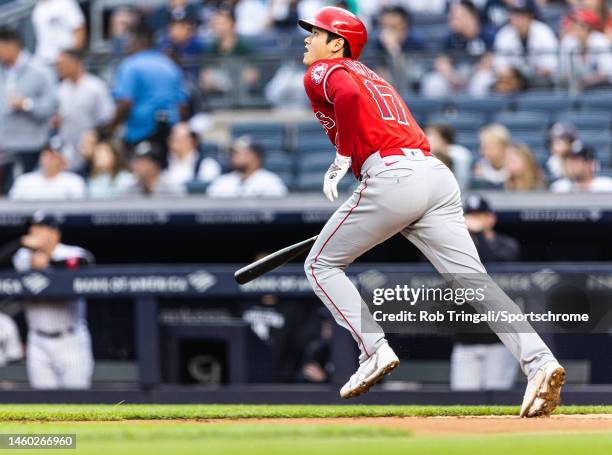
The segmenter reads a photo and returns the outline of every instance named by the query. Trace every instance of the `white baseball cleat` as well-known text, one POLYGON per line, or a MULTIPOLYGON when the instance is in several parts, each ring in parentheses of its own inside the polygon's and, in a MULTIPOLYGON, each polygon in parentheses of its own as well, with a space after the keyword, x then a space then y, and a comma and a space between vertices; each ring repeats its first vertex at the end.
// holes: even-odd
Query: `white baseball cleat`
POLYGON ((359 366, 357 372, 353 374, 345 385, 340 389, 340 397, 347 399, 360 395, 368 391, 373 385, 377 383, 399 365, 399 359, 386 341, 378 350, 359 366))
POLYGON ((558 362, 554 361, 547 363, 540 368, 532 379, 528 381, 521 408, 520 417, 530 417, 547 416, 551 414, 560 402, 560 390, 565 381, 565 370, 558 362))

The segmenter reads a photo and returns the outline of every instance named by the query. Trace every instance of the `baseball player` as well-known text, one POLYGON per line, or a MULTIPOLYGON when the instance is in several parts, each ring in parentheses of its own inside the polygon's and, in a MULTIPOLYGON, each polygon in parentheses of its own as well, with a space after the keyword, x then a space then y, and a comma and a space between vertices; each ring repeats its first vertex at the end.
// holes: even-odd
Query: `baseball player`
MULTIPOLYGON (((305 263, 305 272, 315 292, 332 313, 337 323, 349 330, 360 348, 359 367, 339 392, 344 399, 362 394, 398 366, 399 360, 387 342, 384 333, 372 317, 356 288, 343 272, 357 257, 399 232, 417 246, 441 273, 487 275, 464 223, 459 187, 451 171, 440 161, 431 155, 428 141, 395 89, 358 59, 367 41, 367 31, 361 20, 348 11, 334 7, 321 8, 313 20, 299 20, 299 25, 310 33, 305 39, 304 63, 308 68, 304 78, 304 85, 314 113, 338 151, 324 178, 323 193, 331 201, 337 198, 337 184, 350 168, 362 183, 325 224, 305 263)), ((531 329, 512 333, 496 332, 520 364, 528 380, 520 416, 548 415, 557 406, 565 372, 541 338, 531 329)), ((503 304, 520 311, 509 299, 503 304)))
MULTIPOLYGON (((37 389, 84 389, 90 386, 94 363, 92 351, 90 334, 86 325, 84 300, 80 298, 74 299, 33 299, 25 303, 25 310, 28 327, 28 341, 26 351, 26 363, 30 385, 37 389)), ((13 255, 13 265, 17 271, 23 272, 60 267, 61 268, 75 269, 82 265, 93 263, 93 255, 80 247, 66 245, 60 242, 61 234, 58 221, 55 217, 38 211, 32 218, 28 232, 21 240, 22 247, 13 255)))

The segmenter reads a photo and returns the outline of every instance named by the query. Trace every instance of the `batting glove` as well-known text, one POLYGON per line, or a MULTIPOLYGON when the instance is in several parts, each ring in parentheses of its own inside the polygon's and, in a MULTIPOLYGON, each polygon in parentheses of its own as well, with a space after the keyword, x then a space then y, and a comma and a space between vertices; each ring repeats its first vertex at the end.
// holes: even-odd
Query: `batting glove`
POLYGON ((332 202, 338 197, 338 193, 337 189, 338 183, 344 176, 350 167, 352 158, 337 154, 333 163, 331 164, 324 177, 323 191, 326 197, 332 202))

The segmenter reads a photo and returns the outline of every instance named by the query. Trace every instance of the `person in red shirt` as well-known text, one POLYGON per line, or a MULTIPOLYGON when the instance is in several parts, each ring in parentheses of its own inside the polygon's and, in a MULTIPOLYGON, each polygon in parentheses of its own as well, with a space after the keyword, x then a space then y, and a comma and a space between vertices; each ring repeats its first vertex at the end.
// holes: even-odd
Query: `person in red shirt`
MULTIPOLYGON (((298 20, 299 25, 310 33, 306 38, 303 62, 308 68, 304 77, 304 85, 314 113, 338 151, 324 177, 323 192, 331 202, 338 198, 337 185, 350 168, 361 183, 348 200, 339 207, 322 229, 305 262, 305 272, 314 291, 332 313, 337 323, 351 332, 360 349, 359 367, 339 392, 344 399, 363 394, 399 365, 399 360, 389 345, 381 327, 344 271, 355 259, 395 234, 400 233, 417 246, 441 273, 452 274, 454 281, 473 288, 474 280, 499 290, 488 278, 464 222, 459 186, 451 171, 429 152, 429 143, 396 90, 387 82, 358 60, 367 41, 367 31, 361 20, 352 13, 337 7, 325 7, 320 10, 313 20, 298 20), (479 280, 465 278, 470 274, 479 280)), ((510 330, 489 324, 517 359, 529 380, 520 416, 548 415, 557 406, 565 373, 549 349, 528 323, 510 330)), ((521 311, 500 289, 498 294, 488 295, 477 310, 521 311)))

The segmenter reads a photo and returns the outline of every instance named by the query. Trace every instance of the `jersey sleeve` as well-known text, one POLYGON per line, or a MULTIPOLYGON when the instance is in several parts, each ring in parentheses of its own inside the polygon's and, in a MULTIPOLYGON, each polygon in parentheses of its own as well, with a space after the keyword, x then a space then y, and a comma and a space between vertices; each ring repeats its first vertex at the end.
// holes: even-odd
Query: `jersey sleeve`
POLYGON ((361 95, 359 88, 356 83, 346 71, 335 71, 329 78, 326 92, 330 100, 334 105, 334 110, 337 128, 336 147, 339 154, 350 157, 357 148, 359 117, 359 102, 361 95))
POLYGON ((308 69, 304 77, 304 86, 308 96, 311 101, 325 101, 331 104, 334 104, 329 97, 327 86, 329 76, 338 69, 344 68, 343 66, 336 61, 332 60, 320 60, 320 61, 313 63, 308 69))

